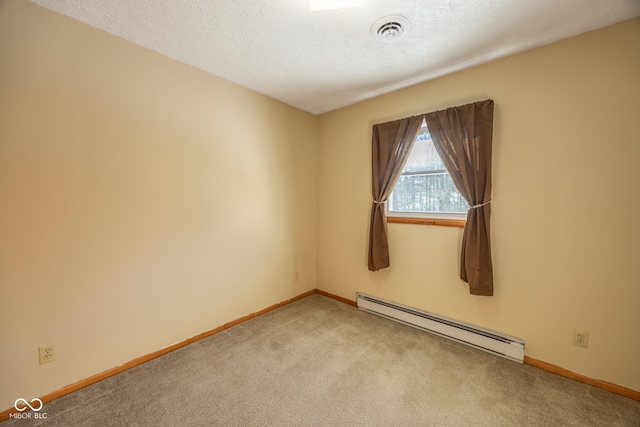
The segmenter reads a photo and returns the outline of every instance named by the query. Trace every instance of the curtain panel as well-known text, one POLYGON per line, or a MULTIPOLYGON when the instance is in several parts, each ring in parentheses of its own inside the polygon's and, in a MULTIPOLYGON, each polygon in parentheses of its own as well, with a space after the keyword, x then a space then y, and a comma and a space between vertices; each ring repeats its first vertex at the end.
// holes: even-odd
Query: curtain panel
POLYGON ((372 185, 373 201, 371 211, 369 241, 368 268, 373 272, 390 266, 388 248, 385 203, 392 192, 397 182, 419 132, 424 117, 420 115, 386 123, 374 125, 372 133, 372 185))
POLYGON ((435 147, 458 190, 470 205, 463 236, 460 265, 460 278, 469 284, 471 294, 487 296, 493 295, 493 269, 492 265, 490 232, 491 198, 492 141, 494 100, 486 100, 431 113, 424 116, 435 147))

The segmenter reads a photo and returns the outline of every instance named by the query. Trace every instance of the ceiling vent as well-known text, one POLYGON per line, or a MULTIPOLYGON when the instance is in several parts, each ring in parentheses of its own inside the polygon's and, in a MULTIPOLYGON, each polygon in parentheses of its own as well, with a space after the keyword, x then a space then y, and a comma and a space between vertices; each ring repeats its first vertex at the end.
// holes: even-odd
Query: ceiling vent
POLYGON ((396 40, 402 37, 409 29, 409 21, 401 16, 393 15, 384 17, 376 21, 371 28, 371 34, 378 40, 384 42, 388 42, 396 40))

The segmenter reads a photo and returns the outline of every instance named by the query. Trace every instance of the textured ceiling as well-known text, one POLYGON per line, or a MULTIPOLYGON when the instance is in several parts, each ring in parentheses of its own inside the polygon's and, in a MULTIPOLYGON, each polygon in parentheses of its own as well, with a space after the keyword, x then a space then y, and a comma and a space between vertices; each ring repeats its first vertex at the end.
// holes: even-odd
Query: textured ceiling
POLYGON ((605 26, 640 15, 640 0, 363 0, 358 8, 309 12, 309 0, 32 0, 36 3, 208 72, 315 114, 322 113, 388 92, 491 60, 605 26), (370 30, 374 22, 387 15, 402 15, 410 21, 409 31, 393 42, 381 42, 371 37, 370 30))

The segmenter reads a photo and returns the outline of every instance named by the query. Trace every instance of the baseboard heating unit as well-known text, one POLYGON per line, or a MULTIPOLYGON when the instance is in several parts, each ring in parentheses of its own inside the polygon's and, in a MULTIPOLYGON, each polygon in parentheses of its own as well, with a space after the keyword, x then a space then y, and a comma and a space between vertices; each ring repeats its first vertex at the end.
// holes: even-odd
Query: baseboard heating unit
POLYGON ((379 298, 357 293, 357 305, 359 309, 441 336, 496 355, 521 363, 524 359, 524 340, 437 315, 384 300, 379 298))

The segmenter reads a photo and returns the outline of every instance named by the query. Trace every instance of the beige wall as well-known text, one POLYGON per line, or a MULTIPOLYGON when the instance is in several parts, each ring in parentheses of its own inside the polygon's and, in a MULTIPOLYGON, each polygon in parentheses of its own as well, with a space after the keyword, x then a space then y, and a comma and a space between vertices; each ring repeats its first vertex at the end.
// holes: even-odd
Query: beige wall
POLYGON ((318 288, 352 299, 360 291, 523 338, 526 343, 526 355, 584 374, 640 391, 640 333, 640 280, 638 276, 640 229, 640 129, 640 18, 493 62, 320 116, 318 120, 318 288), (492 236, 495 273, 495 297, 470 296, 467 285, 457 278, 458 260, 462 229, 448 227, 389 224, 391 267, 373 274, 366 269, 367 238, 371 196, 370 171, 370 141, 372 124, 488 98, 495 99, 492 236), (571 345, 574 327, 591 333, 588 350, 571 345))
POLYGON ((10 408, 19 396, 29 400, 299 294, 315 287, 316 117, 22 0, 0 2, 0 411, 10 408), (51 343, 57 344, 57 362, 38 366, 37 347, 51 343))

